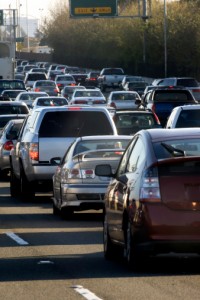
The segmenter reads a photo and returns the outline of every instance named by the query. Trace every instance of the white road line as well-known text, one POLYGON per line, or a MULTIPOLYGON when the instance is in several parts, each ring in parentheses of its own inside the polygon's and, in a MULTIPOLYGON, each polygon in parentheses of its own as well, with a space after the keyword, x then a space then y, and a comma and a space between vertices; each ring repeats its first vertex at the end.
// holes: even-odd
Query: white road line
POLYGON ((71 287, 75 289, 74 290, 85 298, 89 300, 102 300, 102 299, 98 297, 93 293, 87 289, 86 290, 83 286, 77 285, 71 287))
POLYGON ((17 243, 20 245, 28 245, 29 243, 22 239, 18 236, 12 232, 6 232, 5 234, 15 241, 17 243))

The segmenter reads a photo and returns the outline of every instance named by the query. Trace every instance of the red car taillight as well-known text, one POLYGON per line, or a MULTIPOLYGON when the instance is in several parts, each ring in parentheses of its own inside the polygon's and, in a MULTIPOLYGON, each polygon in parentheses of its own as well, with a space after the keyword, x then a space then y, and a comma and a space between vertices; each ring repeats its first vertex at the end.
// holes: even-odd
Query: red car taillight
POLYGON ((35 88, 34 90, 35 92, 39 92, 40 90, 40 88, 35 88))
POLYGON ((87 100, 85 100, 79 99, 81 100, 78 99, 74 101, 74 104, 87 104, 88 103, 87 100))
POLYGON ((95 176, 95 171, 92 169, 84 169, 80 170, 79 168, 71 168, 73 169, 68 169, 65 173, 65 174, 63 181, 64 184, 64 181, 67 181, 67 179, 85 179, 94 178, 95 176))
POLYGON ((160 121, 156 113, 153 111, 153 113, 157 123, 158 124, 160 125, 160 121))
POLYGON ((154 114, 155 112, 155 104, 153 104, 151 109, 154 114))
POLYGON ((116 104, 113 102, 111 102, 110 107, 112 107, 116 109, 116 104))
POLYGON ((145 171, 141 180, 140 195, 140 201, 143 202, 151 202, 151 203, 155 202, 159 202, 161 201, 160 190, 159 182, 158 173, 157 167, 150 167, 145 171))
POLYGON ((29 156, 32 160, 39 161, 39 150, 38 143, 30 143, 29 150, 29 156))
POLYGON ((95 100, 94 99, 93 104, 105 104, 107 102, 103 100, 95 100))
POLYGON ((8 141, 3 145, 3 149, 9 151, 14 147, 14 145, 12 141, 8 141))

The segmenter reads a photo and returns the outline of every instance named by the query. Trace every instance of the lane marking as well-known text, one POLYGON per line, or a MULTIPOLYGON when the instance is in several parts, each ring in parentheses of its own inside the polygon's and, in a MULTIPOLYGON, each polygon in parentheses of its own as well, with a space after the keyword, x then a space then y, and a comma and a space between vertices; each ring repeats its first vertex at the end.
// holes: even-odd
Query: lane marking
POLYGON ((38 264, 54 264, 54 262, 47 260, 42 260, 37 263, 38 264))
POLYGON ((74 290, 85 298, 89 300, 103 300, 103 299, 98 297, 93 293, 89 290, 84 288, 84 287, 80 285, 76 285, 71 287, 75 289, 74 290))
POLYGON ((17 243, 20 245, 28 245, 29 243, 22 239, 14 233, 12 232, 6 232, 5 234, 15 241, 17 243))

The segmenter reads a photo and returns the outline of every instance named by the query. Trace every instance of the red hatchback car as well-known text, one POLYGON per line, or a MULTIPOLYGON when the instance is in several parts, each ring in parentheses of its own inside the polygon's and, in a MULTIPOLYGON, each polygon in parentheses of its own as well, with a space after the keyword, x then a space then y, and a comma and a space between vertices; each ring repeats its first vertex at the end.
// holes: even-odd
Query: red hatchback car
POLYGON ((196 128, 185 128, 183 129, 156 129, 142 130, 135 134, 123 155, 115 174, 112 173, 112 168, 108 165, 98 165, 95 171, 97 175, 112 177, 105 196, 104 227, 104 253, 106 258, 112 258, 118 249, 122 249, 129 267, 140 267, 148 256, 153 255, 172 252, 179 253, 195 253, 200 254, 200 129, 196 128))

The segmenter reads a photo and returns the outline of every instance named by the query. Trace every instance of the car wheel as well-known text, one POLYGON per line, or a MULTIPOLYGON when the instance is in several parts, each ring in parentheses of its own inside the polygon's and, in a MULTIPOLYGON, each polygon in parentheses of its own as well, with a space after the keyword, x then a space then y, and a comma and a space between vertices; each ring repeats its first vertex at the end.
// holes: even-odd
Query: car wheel
POLYGON ((110 238, 108 227, 107 221, 107 217, 106 214, 104 218, 103 231, 103 239, 104 253, 104 257, 107 259, 111 259, 113 256, 113 252, 114 254, 113 248, 114 248, 110 238))
POLYGON ((18 197, 20 194, 20 180, 18 179, 17 178, 14 173, 11 167, 10 176, 10 191, 11 197, 18 197))
POLYGON ((27 200, 32 200, 34 198, 35 194, 33 188, 33 184, 28 181, 25 174, 22 166, 21 165, 20 176, 20 182, 21 196, 24 200, 29 201, 27 200))
POLYGON ((133 236, 131 230, 131 225, 129 221, 128 224, 126 234, 126 241, 125 256, 128 267, 131 270, 138 270, 140 266, 141 262, 141 256, 136 252, 134 243, 133 238, 133 236))
POLYGON ((112 243, 109 233, 108 226, 107 218, 106 214, 104 218, 103 231, 103 239, 104 255, 105 259, 109 259, 107 260, 113 259, 117 257, 122 256, 123 252, 123 248, 116 245, 112 243))

